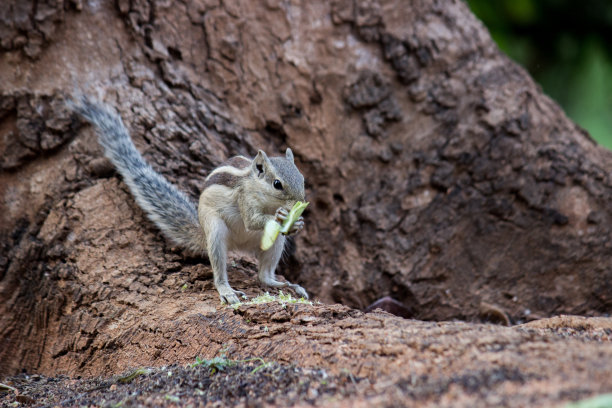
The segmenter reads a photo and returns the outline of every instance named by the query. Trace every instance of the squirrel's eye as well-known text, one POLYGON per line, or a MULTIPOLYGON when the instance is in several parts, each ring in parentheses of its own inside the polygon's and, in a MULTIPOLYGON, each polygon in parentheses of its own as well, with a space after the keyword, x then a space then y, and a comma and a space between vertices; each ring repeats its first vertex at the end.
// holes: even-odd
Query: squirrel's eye
POLYGON ((274 188, 278 190, 282 190, 283 188, 282 183, 277 179, 275 179, 273 183, 274 188))

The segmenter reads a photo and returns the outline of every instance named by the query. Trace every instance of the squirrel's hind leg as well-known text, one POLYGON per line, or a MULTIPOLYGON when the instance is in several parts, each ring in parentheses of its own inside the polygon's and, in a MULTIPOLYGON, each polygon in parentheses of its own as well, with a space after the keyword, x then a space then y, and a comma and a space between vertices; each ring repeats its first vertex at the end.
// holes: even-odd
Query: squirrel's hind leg
POLYGON ((264 285, 275 288, 283 288, 287 287, 293 289, 298 296, 308 299, 309 297, 305 289, 299 285, 288 282, 281 282, 276 280, 275 273, 276 268, 281 258, 283 251, 286 238, 281 235, 277 239, 272 248, 266 251, 261 251, 258 256, 259 262, 259 270, 258 275, 260 282, 264 285))
POLYGON ((219 218, 214 218, 210 217, 207 221, 205 227, 206 231, 208 255, 212 266, 214 278, 214 284, 220 296, 222 302, 233 304, 240 302, 239 296, 246 297, 245 293, 232 289, 228 282, 227 267, 227 237, 229 232, 225 223, 219 218))

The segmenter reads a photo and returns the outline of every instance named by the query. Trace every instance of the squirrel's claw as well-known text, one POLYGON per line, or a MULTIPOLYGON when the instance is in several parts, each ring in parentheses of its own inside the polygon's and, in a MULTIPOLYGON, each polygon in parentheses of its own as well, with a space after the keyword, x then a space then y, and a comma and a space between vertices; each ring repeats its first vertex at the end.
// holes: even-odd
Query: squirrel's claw
POLYGON ((290 212, 283 207, 279 207, 276 212, 275 215, 275 220, 281 224, 286 220, 290 212))
POLYGON ((288 235, 292 235, 296 234, 301 231, 304 227, 304 222, 303 217, 299 217, 297 221, 293 224, 292 228, 289 230, 288 235))
POLYGON ((261 283, 267 286, 274 288, 279 288, 279 289, 288 287, 295 291, 296 294, 300 297, 307 299, 309 298, 308 294, 304 288, 299 285, 288 282, 282 282, 278 281, 273 277, 267 276, 269 275, 265 275, 260 278, 261 283))
POLYGON ((246 294, 244 292, 235 290, 228 286, 223 288, 217 288, 220 296, 221 302, 229 304, 235 304, 240 302, 239 296, 246 298, 246 294))
POLYGON ((292 287, 294 291, 295 291, 297 295, 305 299, 309 299, 309 298, 308 294, 304 288, 296 284, 291 284, 293 285, 292 287))
MULTIPOLYGON (((296 234, 301 231, 304 227, 304 222, 303 217, 300 216, 296 222, 292 226, 287 234, 288 235, 292 235, 296 234)), ((289 215, 289 211, 282 207, 280 207, 275 214, 275 220, 282 225, 289 215)))

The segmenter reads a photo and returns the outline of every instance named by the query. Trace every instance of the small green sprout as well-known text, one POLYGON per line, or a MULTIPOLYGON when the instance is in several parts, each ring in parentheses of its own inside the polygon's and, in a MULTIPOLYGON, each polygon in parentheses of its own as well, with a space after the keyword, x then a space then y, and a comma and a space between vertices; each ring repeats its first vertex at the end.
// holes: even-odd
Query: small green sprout
POLYGON ((147 375, 151 373, 151 370, 147 368, 140 368, 124 376, 118 378, 118 382, 126 384, 131 382, 132 381, 137 377, 141 375, 147 375))
POLYGON ((285 293, 280 289, 278 296, 271 295, 268 291, 263 294, 258 296, 247 302, 240 302, 230 305, 229 306, 236 310, 243 305, 252 305, 268 303, 273 302, 279 302, 284 308, 288 304, 306 304, 313 305, 313 302, 303 298, 295 298, 289 293, 285 293))
POLYGON ((19 393, 17 389, 13 387, 6 384, 0 383, 0 392, 8 392, 10 391, 16 393, 14 394, 18 394, 19 393))
POLYGON ((200 359, 200 357, 196 357, 196 362, 190 365, 191 368, 202 366, 209 368, 211 375, 224 370, 229 367, 236 365, 236 361, 226 358, 224 354, 223 356, 218 356, 211 359, 200 359))

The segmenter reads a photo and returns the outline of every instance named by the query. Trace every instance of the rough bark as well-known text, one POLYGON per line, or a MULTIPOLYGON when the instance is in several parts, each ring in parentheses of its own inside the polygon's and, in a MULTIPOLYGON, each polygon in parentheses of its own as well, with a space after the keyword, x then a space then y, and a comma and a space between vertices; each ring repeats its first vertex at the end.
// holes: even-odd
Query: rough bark
MULTIPOLYGON (((599 147, 538 89, 526 73, 500 53, 485 30, 461 1, 308 1, 119 1, 115 2, 9 1, 0 5, 0 195, 0 375, 22 370, 79 375, 107 374, 138 364, 185 363, 198 355, 211 356, 228 344, 236 355, 258 355, 289 362, 298 353, 306 365, 352 369, 364 376, 398 378, 433 371, 437 379, 460 373, 464 363, 451 338, 458 334, 459 343, 475 341, 480 330, 491 330, 496 348, 507 340, 520 349, 540 346, 525 330, 405 321, 384 315, 366 316, 343 307, 321 305, 289 312, 265 306, 233 310, 222 307, 212 286, 210 264, 171 247, 136 206, 123 184, 102 155, 92 130, 66 111, 61 98, 78 88, 118 107, 138 147, 154 167, 196 199, 207 172, 234 154, 254 155, 259 147, 275 155, 290 145, 307 180, 307 227, 296 240, 282 272, 322 301, 362 309, 383 295, 398 299, 414 318, 429 320, 493 320, 516 323, 557 314, 606 315, 612 310, 611 153, 599 147), (409 363, 427 347, 438 326, 452 334, 415 369, 409 363), (455 359, 440 367, 439 359, 455 359)), ((557 381, 580 356, 586 358, 584 375, 569 376, 566 386, 587 382, 584 393, 610 388, 609 370, 597 362, 612 353, 604 326, 604 343, 552 341, 539 356, 539 363, 558 354, 553 350, 579 350, 549 367, 541 381, 557 381)), ((231 285, 253 296, 262 292, 254 280, 254 263, 237 257, 230 269, 231 285)), ((521 376, 533 369, 521 365, 521 376)))

